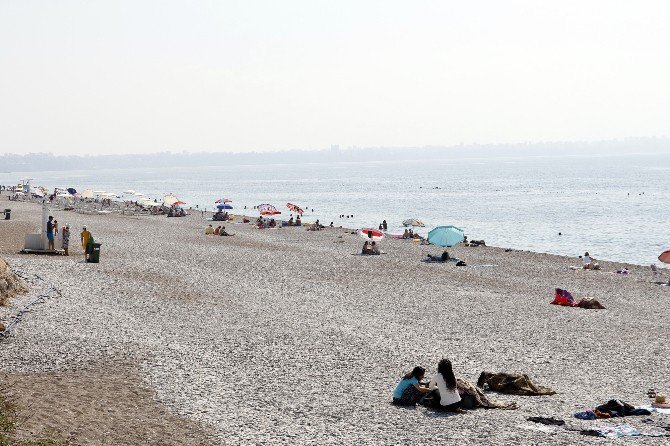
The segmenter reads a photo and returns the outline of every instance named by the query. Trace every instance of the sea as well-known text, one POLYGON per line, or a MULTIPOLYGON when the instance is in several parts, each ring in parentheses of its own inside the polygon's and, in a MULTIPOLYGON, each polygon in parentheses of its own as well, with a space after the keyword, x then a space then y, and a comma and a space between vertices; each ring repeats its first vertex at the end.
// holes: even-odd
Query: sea
POLYGON ((376 227, 385 219, 391 233, 403 233, 402 220, 419 218, 426 226, 416 230, 423 234, 438 225, 453 225, 464 230, 469 239, 485 240, 486 244, 500 247, 573 256, 578 266, 578 256, 588 251, 594 258, 645 265, 658 262, 657 256, 670 246, 670 153, 632 153, 615 155, 515 156, 476 158, 465 155, 443 159, 395 161, 184 167, 25 172, 0 173, 0 184, 15 185, 20 179, 33 178, 32 185, 100 190, 122 195, 123 191, 134 190, 159 199, 170 192, 187 203, 186 208, 213 210, 215 199, 229 198, 236 214, 258 215, 254 207, 260 204, 273 204, 287 220, 291 212, 285 206, 289 202, 306 209, 302 220, 351 228, 376 227))

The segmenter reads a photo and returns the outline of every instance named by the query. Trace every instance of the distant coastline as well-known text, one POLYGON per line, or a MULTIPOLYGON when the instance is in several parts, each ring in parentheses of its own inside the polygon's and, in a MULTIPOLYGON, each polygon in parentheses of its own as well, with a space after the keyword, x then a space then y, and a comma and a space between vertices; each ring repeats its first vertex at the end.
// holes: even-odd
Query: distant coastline
POLYGON ((3 173, 42 171, 59 171, 89 169, 107 169, 142 168, 181 166, 185 167, 251 165, 324 163, 337 162, 397 161, 410 160, 431 160, 435 159, 519 156, 547 156, 612 155, 636 153, 670 153, 670 138, 625 138, 623 139, 583 142, 555 142, 500 144, 473 144, 442 147, 436 146, 410 147, 377 147, 340 149, 337 145, 325 150, 292 150, 253 152, 202 152, 188 151, 174 152, 170 151, 137 155, 128 154, 110 155, 59 155, 51 153, 17 153, 0 155, 0 165, 3 173))

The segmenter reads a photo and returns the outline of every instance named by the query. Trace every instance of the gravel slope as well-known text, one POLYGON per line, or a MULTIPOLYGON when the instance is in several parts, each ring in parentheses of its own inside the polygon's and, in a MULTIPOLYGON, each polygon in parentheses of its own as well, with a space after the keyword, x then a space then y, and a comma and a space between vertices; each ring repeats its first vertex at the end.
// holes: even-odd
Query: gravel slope
MULTIPOLYGON (((102 245, 101 264, 84 264, 79 250, 70 249, 77 257, 5 256, 14 268, 40 275, 63 290, 63 297, 46 302, 26 316, 11 338, 0 341, 0 371, 18 373, 87 369, 97 364, 138 363, 144 380, 173 412, 211 425, 228 444, 574 444, 599 442, 562 429, 546 433, 524 419, 535 414, 564 418, 570 427, 593 426, 601 422, 580 422, 571 413, 616 397, 635 404, 647 403, 646 389, 670 390, 667 336, 670 289, 653 284, 649 269, 629 265, 633 272, 628 278, 606 273, 622 266, 602 261, 604 272, 569 270, 579 259, 487 247, 450 249, 450 254, 466 259, 467 267, 419 262, 426 253, 440 254, 440 249, 400 240, 382 240, 386 256, 356 257, 364 239, 336 228, 312 233, 303 229, 257 230, 247 225, 226 224, 235 237, 205 237, 202 218, 126 217, 115 215, 86 215, 54 211, 59 222, 71 222, 73 243, 84 223, 102 245), (388 404, 398 377, 416 365, 424 365, 432 375, 441 356, 452 359, 457 375, 474 381, 482 370, 524 372, 560 393, 554 396, 532 397, 498 396, 519 401, 519 411, 481 410, 460 416, 442 416, 423 409, 399 409, 388 404), (549 306, 555 287, 567 288, 577 297, 596 296, 608 309, 599 311, 549 306)), ((12 205, 12 219, 27 222, 40 218, 35 205, 19 203, 12 205)), ((665 439, 630 438, 626 444, 665 444, 665 439)), ((650 431, 641 421, 644 417, 629 418, 625 421, 650 431)), ((652 419, 670 423, 670 416, 652 414, 652 419)))

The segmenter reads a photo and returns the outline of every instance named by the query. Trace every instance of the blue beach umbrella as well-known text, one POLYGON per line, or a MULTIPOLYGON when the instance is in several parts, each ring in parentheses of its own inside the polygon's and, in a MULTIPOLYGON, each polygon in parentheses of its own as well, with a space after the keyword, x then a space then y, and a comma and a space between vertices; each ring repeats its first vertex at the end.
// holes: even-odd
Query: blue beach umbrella
POLYGON ((428 240, 431 244, 443 247, 451 247, 464 240, 464 234, 462 229, 450 225, 448 226, 439 226, 431 230, 428 235, 428 240))
POLYGON ((225 209, 233 209, 233 206, 226 203, 221 203, 216 206, 217 208, 222 210, 225 209))

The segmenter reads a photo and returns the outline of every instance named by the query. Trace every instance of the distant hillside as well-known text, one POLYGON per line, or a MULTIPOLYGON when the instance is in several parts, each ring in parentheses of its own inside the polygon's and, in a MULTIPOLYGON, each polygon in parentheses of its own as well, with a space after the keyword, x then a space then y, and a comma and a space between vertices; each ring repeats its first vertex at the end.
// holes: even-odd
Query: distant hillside
POLYGON ((161 167, 176 166, 221 166, 259 164, 290 164, 419 159, 429 160, 433 159, 500 156, 538 156, 665 152, 670 152, 670 138, 627 138, 626 139, 590 142, 557 142, 518 144, 463 145, 447 147, 418 147, 392 148, 376 147, 360 149, 332 150, 220 153, 210 153, 168 152, 140 155, 125 154, 116 155, 64 156, 49 153, 9 154, 0 156, 0 172, 28 172, 32 171, 161 167))

